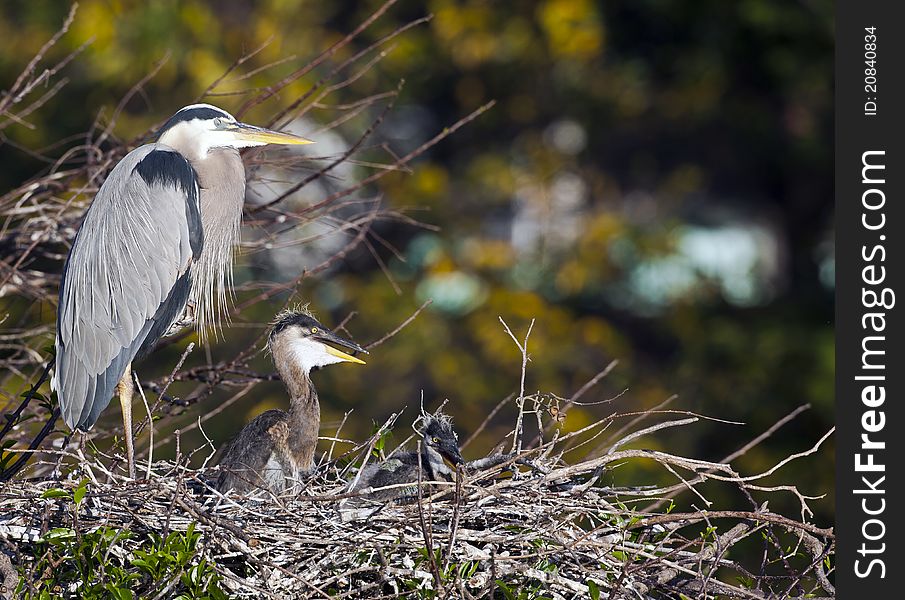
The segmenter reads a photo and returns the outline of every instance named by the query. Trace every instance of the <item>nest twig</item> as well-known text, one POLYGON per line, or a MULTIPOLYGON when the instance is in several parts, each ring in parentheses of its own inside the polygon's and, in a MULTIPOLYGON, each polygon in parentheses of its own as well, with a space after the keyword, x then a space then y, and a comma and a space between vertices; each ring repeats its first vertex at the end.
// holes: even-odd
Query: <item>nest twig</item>
MULTIPOLYGON (((834 531, 769 511, 765 503, 744 511, 723 509, 644 511, 671 492, 669 486, 608 486, 609 472, 628 461, 655 460, 700 495, 701 479, 746 490, 756 478, 739 476, 727 465, 645 450, 624 449, 571 464, 563 462, 562 452, 571 437, 591 436, 606 424, 602 422, 519 453, 473 460, 455 483, 421 483, 418 499, 412 503, 370 501, 371 489, 349 492, 342 461, 324 462, 298 493, 260 500, 223 496, 210 485, 216 472, 189 469, 185 463, 157 462, 151 480, 129 481, 96 461, 86 461, 63 482, 27 480, 0 488, 0 541, 12 548, 13 561, 25 579, 40 576, 29 570, 49 530, 79 528, 83 533, 107 526, 133 533, 121 542, 119 554, 125 562, 149 534, 185 530, 192 524, 204 537, 195 561, 203 559, 215 567, 231 597, 315 598, 330 597, 488 597, 493 587, 533 591, 552 598, 588 597, 595 589, 600 597, 619 598, 780 598, 789 596, 834 597, 826 565, 834 550, 834 531), (87 479, 87 494, 76 508, 69 496, 48 497, 47 489, 73 491, 87 479), (744 559, 759 554, 743 548, 752 544, 765 546, 761 560, 744 559), (532 467, 518 479, 511 476, 516 462, 532 467), (764 541, 773 536, 782 543, 778 548, 764 541), (682 477, 680 471, 698 473, 698 478, 682 477)), ((366 441, 359 446, 369 454, 374 445, 366 441)))

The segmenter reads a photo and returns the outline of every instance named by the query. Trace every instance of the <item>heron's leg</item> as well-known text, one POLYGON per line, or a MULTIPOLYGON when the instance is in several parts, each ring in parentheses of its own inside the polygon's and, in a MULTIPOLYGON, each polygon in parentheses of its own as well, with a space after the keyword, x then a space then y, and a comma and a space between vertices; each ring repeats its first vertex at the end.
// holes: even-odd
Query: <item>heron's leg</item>
POLYGON ((128 469, 130 479, 135 477, 134 453, 132 429, 132 406, 133 388, 131 364, 128 364, 125 372, 118 384, 118 393, 122 409, 128 469))

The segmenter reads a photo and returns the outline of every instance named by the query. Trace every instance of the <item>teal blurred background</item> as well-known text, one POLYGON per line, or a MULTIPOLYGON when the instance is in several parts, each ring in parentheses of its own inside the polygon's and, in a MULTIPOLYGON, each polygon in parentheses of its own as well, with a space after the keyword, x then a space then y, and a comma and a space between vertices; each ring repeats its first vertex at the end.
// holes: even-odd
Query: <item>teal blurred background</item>
MULTIPOLYGON (((695 410, 745 425, 705 423, 645 439, 640 445, 716 461, 803 403, 814 407, 735 464, 742 473, 760 472, 792 452, 806 450, 832 425, 834 393, 832 119, 833 5, 821 0, 592 1, 560 0, 506 2, 435 0, 397 3, 354 46, 288 88, 274 103, 287 105, 342 58, 410 20, 432 13, 434 19, 401 35, 385 60, 310 112, 301 127, 311 131, 335 118, 332 107, 391 89, 404 77, 403 94, 376 134, 398 157, 489 100, 498 101, 491 110, 417 160, 411 173, 390 173, 367 192, 435 229, 387 220, 377 225, 371 242, 316 277, 304 280, 293 301, 306 301, 328 327, 354 313, 345 328, 359 342, 381 338, 429 298, 434 303, 401 333, 374 350, 365 366, 334 366, 316 375, 327 435, 351 408, 344 434, 361 439, 392 412, 408 406, 403 421, 414 418, 422 389, 428 407, 448 398, 460 433, 470 433, 498 401, 518 389, 520 357, 497 317, 522 334, 534 317, 526 388, 568 396, 615 358, 620 364, 585 400, 601 400, 628 391, 611 404, 571 409, 565 427, 578 428, 607 413, 650 408, 678 393, 670 408, 695 410)), ((242 72, 251 75, 237 87, 264 85, 297 67, 351 31, 379 5, 374 2, 82 0, 72 28, 54 51, 58 56, 93 38, 91 45, 66 71, 67 86, 29 119, 36 128, 10 127, 0 145, 2 190, 11 189, 46 166, 19 147, 38 149, 88 129, 102 106, 108 117, 131 86, 169 52, 161 71, 125 107, 114 133, 129 140, 195 98, 241 54, 274 39, 242 72), (294 61, 259 74, 254 68, 288 57, 294 61)), ((63 21, 69 6, 48 1, 4 1, 0 22, 0 88, 7 89, 28 59, 63 21)), ((255 281, 289 281, 347 238, 335 231, 319 242, 242 253, 238 261, 239 302, 256 294, 255 281)), ((188 358, 187 367, 227 359, 252 342, 289 298, 281 294, 242 312, 220 341, 188 358)), ((816 457, 784 467, 772 481, 794 482, 807 494, 831 494, 814 506, 822 523, 832 519, 833 447, 828 444, 816 457)), ((262 409, 286 406, 281 384, 267 381, 204 425, 207 435, 221 444, 262 409)), ((375 105, 323 135, 318 151, 339 153, 356 139, 381 109, 375 105)), ((10 296, 0 299, 11 323, 53 322, 55 307, 10 296)), ((465 454, 474 457, 491 448, 514 424, 511 406, 465 454)), ((138 368, 144 378, 168 373, 180 355, 185 341, 161 351, 138 368)), ((219 389, 175 422, 184 428, 241 388, 219 389)), ((341 172, 345 185, 371 174, 367 164, 352 164, 341 172)), ((619 483, 664 475, 635 469, 618 474, 619 483)), ((234 111, 243 98, 226 96, 207 100, 234 111)), ((316 201, 329 187, 315 189, 286 209, 316 201)), ((269 358, 260 352, 250 366, 270 373, 269 358)), ((254 124, 268 114, 264 106, 245 117, 254 124)), ((191 393, 193 384, 176 384, 175 394, 191 393)), ((67 150, 65 143, 46 152, 55 158, 67 150)), ((195 434, 182 440, 191 447, 203 441, 195 434)), ((112 427, 118 417, 113 409, 104 416, 112 427)), ((173 456, 171 445, 156 456, 173 456)))

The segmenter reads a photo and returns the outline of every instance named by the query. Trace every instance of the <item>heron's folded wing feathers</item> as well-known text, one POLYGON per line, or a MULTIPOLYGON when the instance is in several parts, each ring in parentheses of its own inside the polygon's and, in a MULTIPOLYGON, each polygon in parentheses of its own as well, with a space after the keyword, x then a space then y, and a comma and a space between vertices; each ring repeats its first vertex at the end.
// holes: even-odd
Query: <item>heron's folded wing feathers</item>
POLYGON ((170 325, 156 323, 181 311, 188 294, 178 282, 189 278, 188 269, 201 244, 197 178, 192 167, 182 156, 166 146, 150 144, 132 151, 113 169, 89 208, 64 269, 58 310, 57 359, 54 381, 63 417, 70 426, 88 430, 109 402, 117 382, 142 345, 151 342, 149 335, 170 325))

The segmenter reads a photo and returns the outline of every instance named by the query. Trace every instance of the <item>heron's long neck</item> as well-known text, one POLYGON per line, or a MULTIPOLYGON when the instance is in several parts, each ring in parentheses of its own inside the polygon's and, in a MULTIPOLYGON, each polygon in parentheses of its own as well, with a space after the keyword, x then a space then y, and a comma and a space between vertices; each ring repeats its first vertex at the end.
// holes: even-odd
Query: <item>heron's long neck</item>
POLYGON ((307 370, 296 361, 290 359, 291 353, 283 353, 279 347, 273 347, 275 365, 290 395, 289 426, 288 444, 299 467, 304 470, 309 470, 312 466, 320 425, 320 411, 318 397, 307 370))
POLYGON ((232 288, 233 249, 240 239, 240 226, 245 193, 245 169, 238 152, 231 148, 218 148, 210 151, 204 158, 193 160, 192 164, 198 175, 200 189, 200 209, 204 239, 204 243, 200 258, 192 268, 192 299, 195 303, 197 327, 203 337, 206 329, 212 325, 217 329, 221 320, 227 318, 227 297, 232 288))

